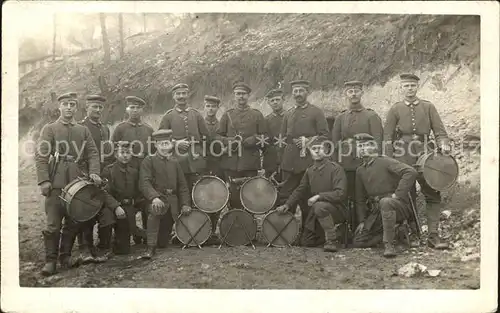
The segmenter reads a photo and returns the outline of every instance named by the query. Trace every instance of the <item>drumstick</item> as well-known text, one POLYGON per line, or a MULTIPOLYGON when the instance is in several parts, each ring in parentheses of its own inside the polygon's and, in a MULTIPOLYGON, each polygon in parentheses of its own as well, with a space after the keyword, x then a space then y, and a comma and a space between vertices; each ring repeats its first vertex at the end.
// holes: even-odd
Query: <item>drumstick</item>
POLYGON ((282 233, 288 226, 294 218, 293 215, 279 232, 276 228, 275 225, 266 219, 266 220, 273 228, 277 233, 277 234, 271 242, 270 242, 268 246, 271 246, 278 237, 280 237, 286 242, 289 247, 290 245, 290 244, 282 235, 282 233))
POLYGON ((220 249, 222 245, 225 241, 226 240, 228 235, 229 235, 229 232, 232 228, 234 224, 235 220, 235 217, 231 222, 227 232, 223 238, 218 248, 219 249, 220 249))
MULTIPOLYGON (((246 229, 246 226, 243 224, 242 223, 243 229, 247 238, 250 242, 253 248, 254 250, 255 248, 255 247, 252 241, 252 240, 249 235, 246 229)), ((239 218, 236 215, 235 219, 239 218)))
MULTIPOLYGON (((186 229, 186 230, 191 237, 191 239, 193 239, 196 245, 201 249, 200 245, 198 243, 193 237, 189 229, 184 223, 181 218, 180 218, 182 214, 180 215, 179 215, 178 219, 181 223, 186 229)), ((182 249, 184 249, 187 245, 188 244, 185 244, 182 249)))
MULTIPOLYGON (((192 237, 187 241, 189 242, 185 244, 188 245, 193 241, 195 236, 197 235, 210 219, 205 219, 205 221, 204 222, 196 232, 193 237, 192 237)), ((201 249, 200 245, 197 244, 199 248, 200 247, 201 249)), ((196 241, 195 242, 196 244, 196 241)))

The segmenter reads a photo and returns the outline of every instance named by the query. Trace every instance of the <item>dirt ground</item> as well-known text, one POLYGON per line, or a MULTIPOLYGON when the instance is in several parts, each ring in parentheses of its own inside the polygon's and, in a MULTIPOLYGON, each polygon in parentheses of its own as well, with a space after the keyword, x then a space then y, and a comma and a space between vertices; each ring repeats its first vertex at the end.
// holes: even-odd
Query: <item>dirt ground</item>
MULTIPOLYGON (((263 244, 257 245, 255 250, 250 247, 205 247, 201 250, 194 248, 182 250, 177 246, 158 251, 157 257, 151 261, 137 260, 144 246, 133 246, 132 254, 128 256, 115 256, 105 264, 87 264, 45 279, 38 274, 43 264, 43 245, 41 233, 45 219, 41 197, 32 175, 22 175, 19 198, 20 285, 24 287, 46 286, 61 287, 132 287, 155 288, 216 288, 229 289, 233 288, 248 289, 391 289, 409 288, 414 289, 476 289, 480 287, 480 259, 475 257, 468 261, 460 260, 464 250, 462 243, 454 244, 455 248, 449 251, 435 251, 426 247, 415 248, 410 250, 399 247, 400 255, 391 261, 383 258, 381 249, 343 249, 336 253, 326 253, 318 248, 268 248, 263 244), (398 276, 398 269, 410 262, 416 262, 441 271, 438 277, 419 275, 409 278, 398 276)), ((479 250, 479 246, 468 242, 467 255, 479 250)), ((460 238, 465 236, 456 231, 451 231, 450 238, 460 238)), ((454 216, 444 223, 452 224, 454 216)), ((457 219, 462 215, 453 213, 457 219)))

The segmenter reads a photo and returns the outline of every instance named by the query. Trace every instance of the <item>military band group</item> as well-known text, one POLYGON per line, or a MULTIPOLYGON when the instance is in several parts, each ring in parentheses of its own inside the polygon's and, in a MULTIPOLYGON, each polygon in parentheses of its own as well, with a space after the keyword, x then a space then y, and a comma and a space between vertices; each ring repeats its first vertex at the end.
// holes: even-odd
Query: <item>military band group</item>
MULTIPOLYGON (((384 257, 394 257, 398 226, 407 221, 414 230, 417 224, 411 208, 416 196, 415 184, 417 180, 425 197, 428 228, 428 247, 446 250, 447 244, 437 235, 441 203, 441 193, 431 188, 413 166, 424 148, 423 144, 432 133, 439 148, 446 152, 450 150, 446 130, 434 105, 430 102, 416 97, 420 79, 415 74, 401 74, 400 87, 405 97, 393 105, 387 113, 385 125, 375 111, 364 105, 362 81, 350 81, 343 84, 347 106, 330 127, 323 111, 307 99, 312 87, 307 80, 299 80, 290 82, 294 106, 284 111, 285 91, 277 89, 270 90, 265 97, 273 112, 266 116, 247 104, 252 88, 242 81, 232 85, 235 105, 224 112, 218 121, 217 115, 221 102, 216 96, 204 96, 205 115, 191 106, 189 85, 181 83, 171 88, 175 107, 165 113, 157 130, 143 121, 143 108, 148 104, 142 99, 134 96, 126 97, 127 120, 117 125, 112 134, 100 119, 107 100, 99 95, 86 96, 86 118, 78 123, 74 119, 79 97, 76 93, 66 93, 58 97, 60 116, 57 121, 44 125, 35 158, 39 186, 45 198, 46 226, 43 232, 46 255, 42 275, 56 274, 57 262, 62 269, 75 265, 71 255, 74 243, 78 241, 83 262, 103 262, 114 254, 130 254, 131 240, 144 246, 143 259, 151 259, 158 250, 171 244, 172 227, 180 216, 190 214, 194 209, 191 193, 196 182, 205 175, 216 176, 227 182, 237 179, 255 177, 261 174, 278 182, 278 197, 273 209, 280 213, 301 211, 301 233, 293 244, 310 247, 323 246, 325 251, 336 252, 341 236, 349 236, 350 247, 370 247, 384 243, 384 257), (104 204, 95 218, 85 222, 76 222, 70 217, 60 197, 62 191, 69 183, 83 174, 97 186, 105 186, 104 204), (206 154, 204 141, 219 142, 217 153, 206 154), (397 156, 393 151, 397 141, 405 152, 397 156), (94 245, 93 232, 98 225, 98 244, 94 245), (141 214, 142 228, 136 222, 136 214, 141 214), (61 142, 72 143, 68 145, 57 145, 61 142), (262 135, 269 140, 263 144, 262 135)), ((230 183, 230 198, 227 206, 230 210, 242 207, 237 184, 230 183)), ((219 244, 221 239, 215 233, 220 213, 210 215, 214 234, 204 245, 219 244)))

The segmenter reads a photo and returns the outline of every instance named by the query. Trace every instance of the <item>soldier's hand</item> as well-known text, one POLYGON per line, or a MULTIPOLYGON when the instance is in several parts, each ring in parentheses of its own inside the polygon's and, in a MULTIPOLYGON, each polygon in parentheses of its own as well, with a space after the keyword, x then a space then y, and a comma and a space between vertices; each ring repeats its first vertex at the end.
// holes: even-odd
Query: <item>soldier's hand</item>
POLYGON ((315 195, 308 199, 308 206, 312 206, 313 204, 317 202, 320 196, 319 195, 315 195))
POLYGON ((126 216, 125 212, 121 206, 118 206, 115 210, 115 214, 117 218, 118 219, 122 219, 126 218, 126 216))
POLYGON ((190 206, 183 206, 181 210, 181 214, 188 215, 190 214, 191 210, 192 210, 190 206))
POLYGON ((102 183, 102 179, 98 176, 100 175, 94 174, 90 174, 89 177, 97 186, 100 186, 102 183))
POLYGON ((276 209, 277 212, 281 214, 283 214, 287 212, 289 208, 288 207, 285 203, 284 205, 278 206, 276 209))
POLYGON ((361 233, 363 231, 364 227, 364 222, 361 222, 357 227, 355 231, 355 235, 357 235, 361 233))
POLYGON ((188 149, 190 145, 189 141, 182 139, 184 140, 180 140, 176 141, 177 146, 179 150, 184 151, 188 150, 188 149))
POLYGON ((158 198, 154 198, 152 202, 152 207, 155 213, 159 213, 159 212, 164 206, 164 202, 158 198))
POLYGON ((441 149, 442 153, 446 153, 445 154, 450 152, 451 151, 451 147, 448 143, 445 143, 441 144, 441 149))
POLYGON ((300 149, 302 149, 303 145, 303 141, 302 138, 297 138, 299 139, 293 139, 294 144, 300 149))
POLYGON ((40 190, 42 195, 46 197, 49 195, 52 188, 52 186, 51 182, 47 181, 45 182, 43 182, 40 186, 40 190))
POLYGON ((399 199, 398 198, 394 192, 391 196, 391 198, 395 199, 399 199))

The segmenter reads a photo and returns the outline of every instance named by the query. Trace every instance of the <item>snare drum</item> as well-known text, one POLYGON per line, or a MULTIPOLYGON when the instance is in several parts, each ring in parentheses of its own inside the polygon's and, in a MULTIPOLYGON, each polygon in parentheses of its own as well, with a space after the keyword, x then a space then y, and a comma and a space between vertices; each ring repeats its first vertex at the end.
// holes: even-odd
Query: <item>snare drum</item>
POLYGON ((250 178, 244 182, 240 189, 240 199, 242 204, 245 209, 251 213, 258 214, 264 214, 272 209, 277 199, 278 193, 277 189, 271 181, 264 177, 259 176, 250 178))
POLYGON ((421 173, 424 179, 430 187, 437 191, 444 191, 450 188, 457 180, 459 173, 459 168, 455 159, 450 155, 445 155, 435 151, 423 154, 418 159, 415 166, 418 172, 421 173))
POLYGON ((66 210, 67 215, 77 222, 85 222, 95 217, 103 206, 104 200, 103 191, 96 186, 93 182, 82 178, 77 178, 70 182, 62 191, 60 197, 66 210))
POLYGON ((225 182, 221 179, 215 176, 203 176, 196 182, 193 188, 192 195, 193 204, 202 211, 206 213, 215 213, 220 211, 227 205, 229 198, 229 190, 225 182))
POLYGON ((299 222, 292 213, 288 212, 281 214, 275 211, 267 213, 264 218, 262 224, 262 235, 269 245, 279 247, 290 246, 297 238, 299 234, 300 228, 299 222))
POLYGON ((175 231, 176 235, 180 242, 187 246, 200 246, 208 240, 211 235, 212 231, 212 225, 209 216, 205 213, 199 210, 192 210, 188 215, 184 214, 180 215, 178 219, 175 224, 175 231))
POLYGON ((243 210, 235 209, 227 212, 223 215, 221 219, 219 228, 221 237, 223 242, 230 246, 237 246, 250 244, 254 240, 256 236, 257 230, 257 224, 252 214, 243 210))

